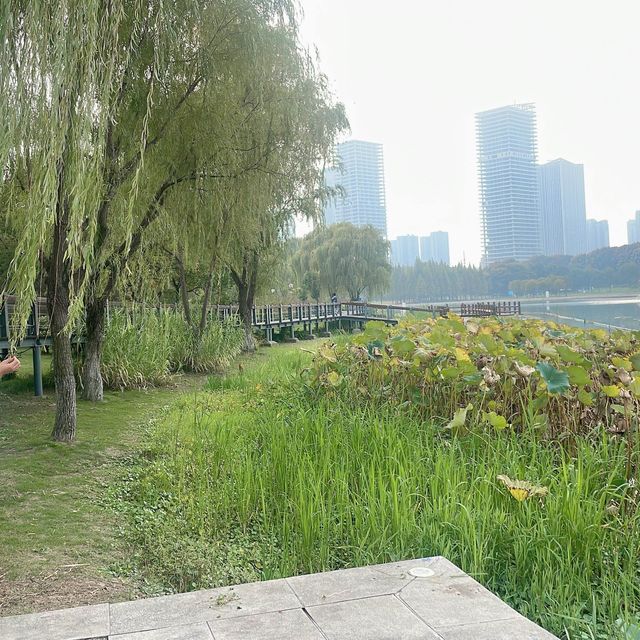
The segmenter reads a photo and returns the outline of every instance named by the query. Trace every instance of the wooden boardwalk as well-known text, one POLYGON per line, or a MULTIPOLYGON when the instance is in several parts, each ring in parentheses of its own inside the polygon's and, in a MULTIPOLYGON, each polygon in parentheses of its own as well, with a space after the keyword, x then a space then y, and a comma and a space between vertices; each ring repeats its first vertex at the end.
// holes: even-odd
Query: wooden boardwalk
MULTIPOLYGON (((396 325, 401 318, 411 314, 434 317, 445 316, 452 311, 463 318, 520 315, 520 303, 516 301, 502 302, 461 303, 457 305, 436 305, 414 306, 376 304, 367 302, 299 303, 259 305, 252 308, 252 325, 255 330, 263 332, 267 344, 273 344, 274 330, 287 333, 286 340, 295 340, 295 329, 301 330, 305 337, 328 334, 330 325, 347 330, 362 328, 365 323, 371 321, 381 321, 389 325, 396 325)), ((11 339, 11 321, 15 306, 15 296, 5 296, 0 312, 0 350, 4 356, 15 346, 20 351, 32 350, 34 370, 34 391, 37 396, 42 395, 41 363, 41 349, 53 345, 49 329, 48 307, 46 298, 38 298, 32 307, 24 337, 14 346, 11 339)), ((209 316, 221 320, 238 318, 238 307, 218 305, 210 307, 209 316)), ((82 336, 75 336, 75 342, 82 342, 82 336)), ((111 308, 119 305, 111 303, 111 308)))
MULTIPOLYGON (((364 302, 310 303, 262 305, 254 307, 252 311, 252 327, 265 331, 267 340, 271 340, 273 330, 290 328, 292 336, 295 328, 301 326, 311 335, 314 324, 318 331, 322 322, 326 330, 328 322, 346 323, 341 328, 354 327, 370 321, 381 321, 392 325, 397 323, 399 319, 410 314, 427 315, 434 317, 445 316, 451 312, 465 318, 475 317, 506 316, 520 315, 520 301, 507 301, 505 302, 489 302, 461 303, 457 305, 427 305, 421 306, 389 305, 364 302)), ((226 319, 238 315, 238 306, 218 306, 212 308, 212 312, 220 319, 226 319)))

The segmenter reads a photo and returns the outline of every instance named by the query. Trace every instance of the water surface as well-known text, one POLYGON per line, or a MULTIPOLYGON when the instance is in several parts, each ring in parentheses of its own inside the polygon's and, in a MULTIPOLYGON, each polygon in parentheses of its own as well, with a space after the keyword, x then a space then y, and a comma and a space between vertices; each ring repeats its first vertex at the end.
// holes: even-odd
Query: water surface
POLYGON ((575 326, 597 327, 614 329, 618 328, 640 330, 640 297, 630 297, 626 298, 616 298, 568 299, 564 301, 553 300, 540 302, 522 302, 521 307, 523 315, 528 315, 545 319, 551 319, 575 326))

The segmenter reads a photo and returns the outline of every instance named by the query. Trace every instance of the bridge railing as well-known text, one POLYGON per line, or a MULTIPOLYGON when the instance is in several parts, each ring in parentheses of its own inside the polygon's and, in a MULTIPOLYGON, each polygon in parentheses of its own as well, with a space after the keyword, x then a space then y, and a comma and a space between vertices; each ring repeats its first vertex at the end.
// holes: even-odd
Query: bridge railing
MULTIPOLYGON (((409 314, 427 314, 433 317, 444 316, 452 311, 463 317, 512 316, 521 314, 520 301, 463 303, 454 306, 440 305, 411 306, 378 304, 368 302, 304 302, 281 304, 257 305, 252 308, 252 325, 257 329, 349 319, 362 321, 377 320, 392 322, 409 314)), ((25 336, 26 340, 45 339, 49 334, 49 318, 46 298, 38 298, 29 317, 25 336)), ((15 296, 5 296, 3 303, 0 307, 0 342, 8 342, 11 330, 11 319, 16 303, 15 296)), ((208 314, 220 320, 227 320, 238 317, 238 305, 212 305, 208 314)), ((113 307, 122 306, 117 302, 110 302, 113 307)), ((175 309, 175 305, 162 305, 162 309, 169 306, 175 309)))
MULTIPOLYGON (((40 297, 33 304, 27 322, 25 336, 25 340, 34 340, 47 337, 49 330, 49 321, 47 299, 40 297)), ((11 318, 14 312, 16 305, 16 297, 12 295, 5 295, 0 309, 0 342, 8 342, 11 334, 11 318)))

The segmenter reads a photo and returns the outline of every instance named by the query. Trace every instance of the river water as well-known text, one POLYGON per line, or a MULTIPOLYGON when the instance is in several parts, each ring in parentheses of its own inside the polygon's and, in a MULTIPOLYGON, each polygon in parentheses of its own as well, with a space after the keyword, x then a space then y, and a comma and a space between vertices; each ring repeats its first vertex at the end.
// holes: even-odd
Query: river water
POLYGON ((574 326, 609 328, 620 328, 636 330, 640 330, 640 296, 625 298, 601 298, 569 300, 564 301, 554 300, 539 302, 521 302, 522 314, 546 319, 550 319, 574 326))

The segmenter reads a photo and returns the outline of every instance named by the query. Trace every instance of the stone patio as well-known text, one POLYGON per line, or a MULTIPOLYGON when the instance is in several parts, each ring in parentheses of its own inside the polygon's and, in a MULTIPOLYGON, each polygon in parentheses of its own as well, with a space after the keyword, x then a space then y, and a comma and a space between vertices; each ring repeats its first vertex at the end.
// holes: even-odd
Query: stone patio
POLYGON ((520 615, 445 558, 434 557, 241 585, 113 604, 102 604, 28 615, 0 618, 0 639, 5 640, 366 640, 551 640, 555 637, 520 615))

